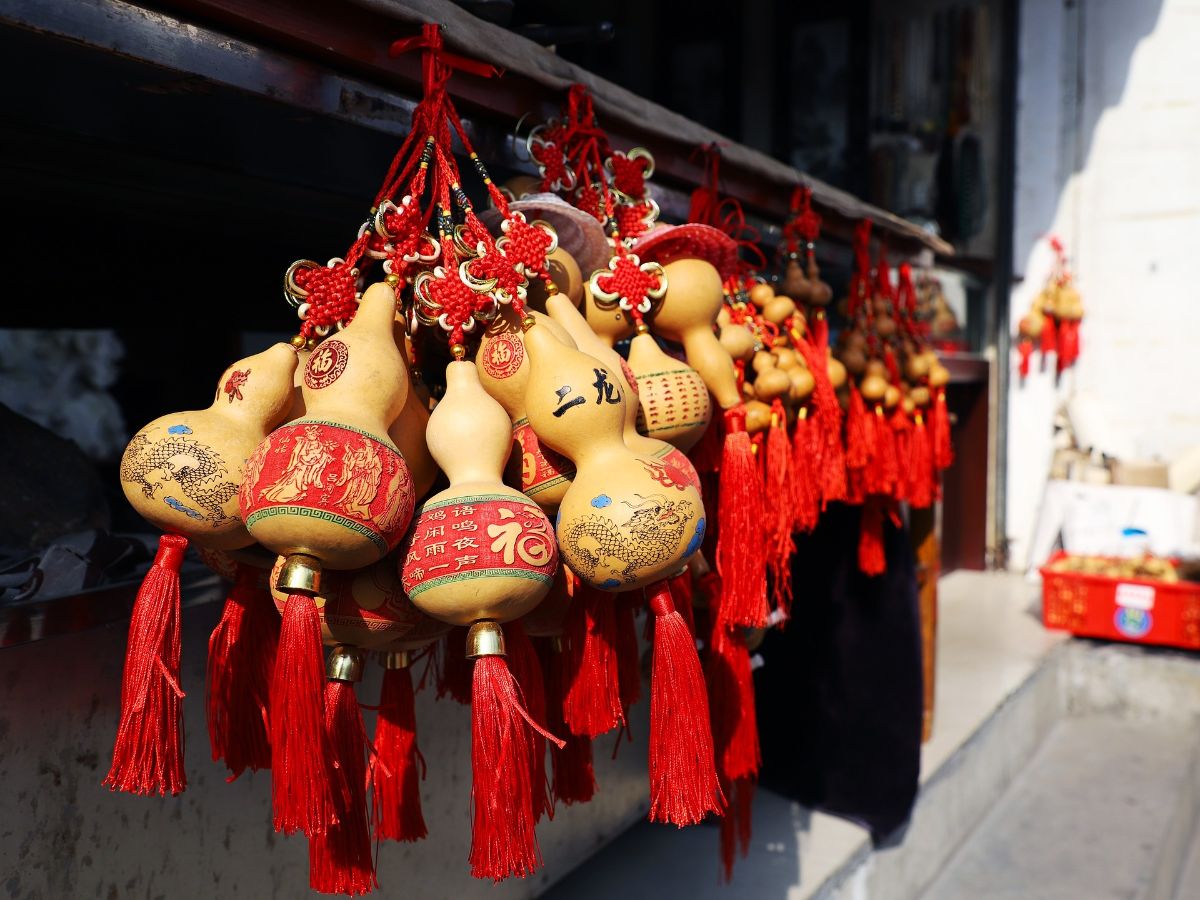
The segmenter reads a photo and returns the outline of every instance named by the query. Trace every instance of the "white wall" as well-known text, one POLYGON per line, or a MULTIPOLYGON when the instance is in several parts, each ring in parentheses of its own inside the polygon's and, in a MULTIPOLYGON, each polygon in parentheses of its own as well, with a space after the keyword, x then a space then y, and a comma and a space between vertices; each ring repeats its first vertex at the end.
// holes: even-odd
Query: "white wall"
POLYGON ((1080 363, 1056 385, 1051 366, 1019 383, 1015 351, 1009 402, 1007 528, 1013 567, 1042 562, 1026 556, 1051 458, 1051 423, 1056 405, 1073 396, 1097 409, 1107 427, 1097 442, 1110 455, 1166 458, 1200 442, 1200 403, 1194 385, 1200 372, 1195 356, 1200 324, 1200 77, 1195 73, 1200 36, 1199 0, 1077 0, 1071 7, 1058 0, 1022 0, 1018 81, 1016 203, 1011 331, 1045 281, 1053 259, 1045 237, 1057 233, 1066 243, 1086 309, 1080 363))

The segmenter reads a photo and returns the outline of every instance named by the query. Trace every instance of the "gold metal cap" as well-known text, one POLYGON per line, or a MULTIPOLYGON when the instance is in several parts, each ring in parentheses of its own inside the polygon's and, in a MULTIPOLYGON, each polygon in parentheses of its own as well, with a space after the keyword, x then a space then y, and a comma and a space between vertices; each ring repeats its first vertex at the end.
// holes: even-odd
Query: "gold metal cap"
POLYGON ((352 683, 356 683, 362 680, 365 658, 365 652, 350 645, 336 645, 327 659, 326 673, 328 679, 352 683))
POLYGON ((317 558, 306 554, 292 554, 287 556, 276 578, 276 589, 284 593, 301 593, 314 595, 320 591, 321 564, 317 558))
POLYGON ((380 653, 379 657, 381 665, 386 669, 395 670, 403 669, 409 667, 411 661, 410 652, 406 650, 401 651, 391 651, 380 653))
POLYGON ((468 632, 466 643, 466 655, 468 659, 474 659, 485 656, 506 656, 506 651, 503 633, 498 623, 491 621, 482 621, 472 624, 468 632))

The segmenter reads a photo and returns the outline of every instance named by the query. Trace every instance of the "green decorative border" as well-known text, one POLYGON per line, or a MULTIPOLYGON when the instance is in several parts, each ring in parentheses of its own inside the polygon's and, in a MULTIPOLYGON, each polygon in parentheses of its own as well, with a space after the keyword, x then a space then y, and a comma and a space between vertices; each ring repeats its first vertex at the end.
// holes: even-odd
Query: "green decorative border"
POLYGON ((318 520, 330 522, 367 537, 384 555, 391 549, 381 535, 361 523, 325 510, 299 506, 273 506, 255 511, 244 521, 247 528, 261 520, 284 514, 313 518, 318 520))
POLYGON ((416 585, 407 592, 411 599, 432 588, 461 581, 473 580, 483 577, 510 577, 534 581, 546 584, 552 583, 553 577, 539 572, 510 568, 490 568, 466 571, 443 575, 416 585))
POLYGON ((425 512, 456 505, 469 505, 473 503, 496 500, 507 501, 524 505, 537 509, 536 505, 525 502, 523 498, 515 497, 505 494, 492 493, 490 494, 468 495, 436 501, 428 501, 419 508, 417 515, 425 512))
MULTIPOLYGON (((523 491, 527 496, 532 497, 550 488, 562 483, 571 480, 567 475, 560 475, 549 481, 541 483, 527 490, 523 491)), ((573 469, 571 473, 573 475, 577 471, 573 469)))
POLYGON ((287 427, 311 424, 317 424, 353 432, 372 440, 388 449, 395 450, 395 445, 390 439, 382 438, 375 434, 353 426, 328 420, 311 419, 304 418, 287 423, 287 427))

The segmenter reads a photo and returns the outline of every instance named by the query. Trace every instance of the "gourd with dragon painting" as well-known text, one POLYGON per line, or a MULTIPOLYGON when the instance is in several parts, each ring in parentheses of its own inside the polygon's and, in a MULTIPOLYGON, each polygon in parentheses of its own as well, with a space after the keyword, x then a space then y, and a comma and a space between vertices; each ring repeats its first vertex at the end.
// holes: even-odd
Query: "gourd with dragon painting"
POLYGON ((542 440, 575 462, 577 472, 560 506, 557 529, 560 552, 580 580, 605 591, 625 591, 648 585, 678 571, 704 539, 704 511, 698 491, 680 474, 663 466, 658 459, 631 451, 622 440, 626 400, 615 373, 599 360, 562 344, 536 324, 524 333, 531 363, 527 402, 529 421, 542 440))
POLYGON ((236 362, 220 377, 212 405, 204 410, 174 413, 158 418, 141 429, 128 444, 121 462, 120 475, 124 493, 135 510, 159 529, 183 535, 205 547, 228 550, 248 546, 254 542, 238 515, 238 493, 246 460, 268 433, 282 421, 292 405, 291 388, 297 353, 286 344, 277 344, 263 352, 236 362))

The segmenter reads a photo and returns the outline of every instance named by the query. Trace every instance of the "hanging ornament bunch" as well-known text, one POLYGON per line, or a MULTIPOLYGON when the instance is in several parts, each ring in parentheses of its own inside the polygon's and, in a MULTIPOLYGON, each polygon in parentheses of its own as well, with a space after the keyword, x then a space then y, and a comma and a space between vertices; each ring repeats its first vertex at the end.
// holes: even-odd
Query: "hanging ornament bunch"
POLYGON ((917 507, 929 506, 939 493, 939 473, 952 462, 945 391, 950 375, 928 345, 928 328, 916 318, 916 294, 909 265, 901 265, 897 284, 893 284, 883 247, 873 267, 869 256, 870 222, 859 223, 854 240, 855 265, 847 299, 848 326, 839 333, 835 352, 848 376, 839 396, 846 410, 845 446, 847 501, 863 506, 859 566, 869 576, 884 572, 883 521, 896 516, 896 503, 906 501, 917 507))
POLYGON ((1059 375, 1077 361, 1080 350, 1079 330, 1084 313, 1081 296, 1075 286, 1062 241, 1057 237, 1051 237, 1049 241, 1055 256, 1053 267, 1044 286, 1032 302, 1029 311, 1019 322, 1017 339, 1018 371, 1022 380, 1029 375, 1031 355, 1038 349, 1045 359, 1051 353, 1056 353, 1056 371, 1059 375))

